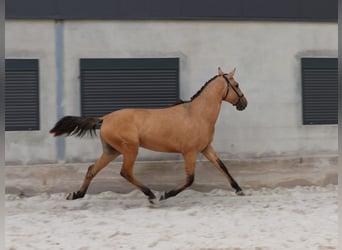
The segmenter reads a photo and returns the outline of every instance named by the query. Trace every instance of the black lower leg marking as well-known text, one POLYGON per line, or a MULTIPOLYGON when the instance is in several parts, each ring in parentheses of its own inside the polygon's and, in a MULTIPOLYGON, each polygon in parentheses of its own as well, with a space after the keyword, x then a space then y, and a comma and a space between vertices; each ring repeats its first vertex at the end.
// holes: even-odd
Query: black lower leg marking
POLYGON ((163 192, 165 193, 162 195, 161 194, 160 200, 165 200, 171 197, 175 196, 182 191, 188 187, 191 186, 194 181, 194 175, 190 175, 187 177, 187 181, 185 185, 178 189, 171 190, 167 192, 163 192))
POLYGON ((238 184, 230 174, 228 170, 224 164, 220 159, 217 159, 217 161, 220 167, 228 177, 229 177, 231 186, 236 190, 236 193, 242 193, 242 190, 238 184))
POLYGON ((71 193, 67 196, 67 200, 73 200, 77 199, 82 198, 85 196, 86 191, 78 191, 76 192, 71 193))
POLYGON ((148 196, 148 199, 151 200, 156 198, 156 197, 152 191, 148 188, 146 187, 142 187, 141 189, 143 193, 147 196, 148 196))
POLYGON ((165 200, 169 198, 177 195, 180 191, 178 190, 171 190, 167 192, 166 193, 165 191, 163 195, 161 195, 160 200, 165 200))

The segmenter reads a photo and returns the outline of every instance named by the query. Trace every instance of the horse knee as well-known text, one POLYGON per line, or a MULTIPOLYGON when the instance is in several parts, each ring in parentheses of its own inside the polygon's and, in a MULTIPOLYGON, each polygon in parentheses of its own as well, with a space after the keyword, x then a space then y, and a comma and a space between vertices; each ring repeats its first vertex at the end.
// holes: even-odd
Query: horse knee
POLYGON ((120 175, 124 178, 126 178, 126 174, 125 171, 121 170, 120 173, 120 175))
POLYGON ((132 175, 128 173, 126 172, 128 171, 122 170, 120 171, 120 175, 124 178, 129 181, 132 180, 132 175))

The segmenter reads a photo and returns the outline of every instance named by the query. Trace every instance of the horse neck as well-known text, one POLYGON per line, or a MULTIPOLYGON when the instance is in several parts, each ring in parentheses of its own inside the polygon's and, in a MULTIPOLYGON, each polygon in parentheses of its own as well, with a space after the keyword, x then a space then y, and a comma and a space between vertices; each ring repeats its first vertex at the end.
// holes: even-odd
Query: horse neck
POLYGON ((203 119, 214 125, 218 117, 221 108, 222 98, 224 95, 225 88, 225 84, 221 84, 220 79, 216 79, 211 82, 205 88, 200 95, 195 98, 192 102, 192 106, 193 112, 203 119))

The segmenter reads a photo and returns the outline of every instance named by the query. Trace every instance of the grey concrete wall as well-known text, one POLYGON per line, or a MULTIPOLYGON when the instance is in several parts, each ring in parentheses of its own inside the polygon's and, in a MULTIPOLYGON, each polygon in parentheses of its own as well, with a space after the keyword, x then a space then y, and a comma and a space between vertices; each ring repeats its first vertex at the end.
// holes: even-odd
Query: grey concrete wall
MULTIPOLYGON (((223 158, 234 158, 288 155, 307 155, 319 153, 337 153, 337 125, 302 126, 301 93, 301 77, 300 58, 304 56, 309 57, 337 57, 337 24, 329 23, 206 21, 64 21, 64 103, 65 115, 80 115, 80 105, 79 58, 168 57, 180 57, 180 82, 181 98, 188 99, 209 79, 217 73, 217 67, 220 66, 226 71, 237 68, 236 78, 249 101, 249 107, 243 112, 236 111, 230 104, 224 103, 217 124, 214 146, 223 158)), ((36 162, 57 161, 55 141, 47 132, 56 121, 55 87, 55 21, 12 21, 6 21, 6 58, 40 58, 41 104, 41 130, 37 132, 6 132, 6 162, 36 162)), ((95 139, 66 138, 66 161, 93 161, 100 153, 100 142, 95 139)), ((178 159, 178 155, 163 154, 142 150, 140 156, 141 160, 178 159)))
POLYGON ((5 26, 5 52, 6 58, 25 59, 39 59, 39 64, 40 70, 39 74, 40 88, 40 131, 13 131, 5 133, 5 155, 7 163, 21 163, 56 162, 56 157, 55 140, 47 134, 51 125, 56 119, 56 89, 55 85, 56 81, 55 66, 55 30, 53 21, 6 21, 5 26))

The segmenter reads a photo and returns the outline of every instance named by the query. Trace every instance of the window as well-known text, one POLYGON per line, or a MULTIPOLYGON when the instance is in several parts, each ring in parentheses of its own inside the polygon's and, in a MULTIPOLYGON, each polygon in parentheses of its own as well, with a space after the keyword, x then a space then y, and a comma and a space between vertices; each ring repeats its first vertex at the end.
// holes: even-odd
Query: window
POLYGON ((337 58, 302 58, 302 85, 303 107, 303 124, 307 125, 314 124, 337 124, 338 116, 338 63, 337 58))
POLYGON ((5 64, 5 130, 8 131, 31 130, 39 130, 39 64, 37 59, 6 59, 5 64))
POLYGON ((81 95, 81 110, 82 116, 94 117, 95 116, 102 116, 113 111, 124 108, 156 108, 169 106, 179 100, 179 58, 157 58, 129 59, 126 58, 122 59, 80 59, 81 95))

